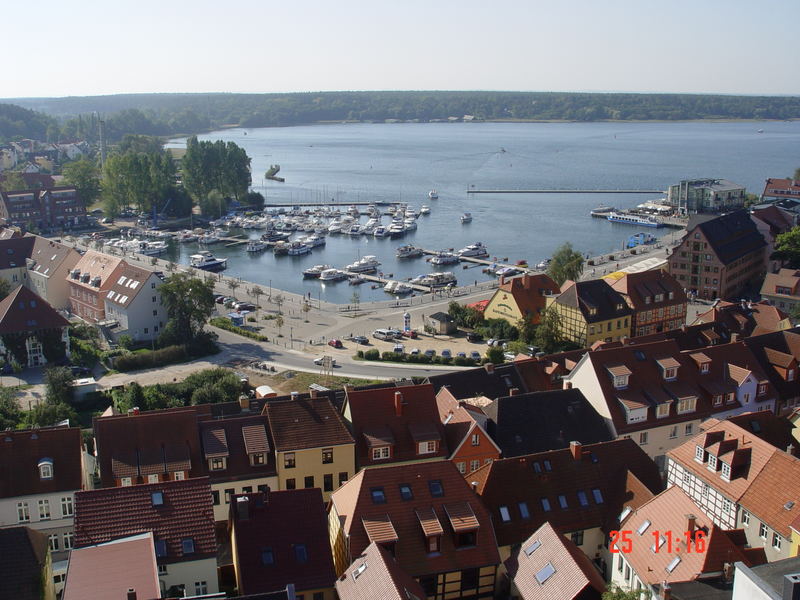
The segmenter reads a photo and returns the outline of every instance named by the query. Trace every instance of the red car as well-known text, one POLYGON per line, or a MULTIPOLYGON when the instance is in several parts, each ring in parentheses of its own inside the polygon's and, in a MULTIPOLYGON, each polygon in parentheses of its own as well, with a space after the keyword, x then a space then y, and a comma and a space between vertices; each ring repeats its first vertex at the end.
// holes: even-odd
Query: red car
POLYGON ((417 339, 418 337, 417 333, 414 329, 409 331, 405 331, 401 334, 405 337, 407 337, 411 339, 417 339))
POLYGON ((328 345, 333 347, 339 349, 343 348, 343 345, 340 339, 332 339, 328 341, 328 345))

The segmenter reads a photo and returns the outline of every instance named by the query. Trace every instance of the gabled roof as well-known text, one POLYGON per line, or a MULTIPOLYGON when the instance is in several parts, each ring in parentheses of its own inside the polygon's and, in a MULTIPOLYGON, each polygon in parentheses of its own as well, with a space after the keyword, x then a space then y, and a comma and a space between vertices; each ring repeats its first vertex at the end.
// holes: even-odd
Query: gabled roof
POLYGON ((327 398, 309 398, 285 401, 266 402, 263 413, 268 417, 270 431, 277 452, 350 444, 354 441, 341 416, 327 398))
POLYGON ((66 260, 71 264, 80 259, 80 254, 73 248, 59 242, 39 236, 30 236, 34 238, 34 243, 30 258, 35 262, 28 267, 33 271, 47 277, 52 277, 55 275, 59 277, 65 277, 67 273, 59 269, 66 260))
POLYGON ((628 299, 631 307, 636 311, 651 310, 673 305, 686 304, 687 298, 683 288, 674 276, 663 270, 658 269, 633 273, 628 273, 610 284, 613 288, 628 299), (660 302, 655 301, 657 296, 664 296, 660 302), (671 292, 674 298, 668 298, 671 292))
POLYGON ((26 265, 26 259, 30 258, 34 245, 34 238, 26 236, 24 237, 13 237, 9 239, 0 239, 0 270, 15 268, 24 268, 26 265))
POLYGON ((526 274, 521 277, 516 277, 506 280, 502 277, 499 287, 492 299, 502 292, 510 293, 522 315, 530 314, 537 315, 539 310, 544 308, 546 296, 558 292, 559 287, 546 273, 526 274))
POLYGON ((39 600, 44 597, 46 588, 42 585, 45 575, 44 568, 47 562, 48 548, 47 538, 44 534, 26 527, 12 527, 8 528, 0 528, 0 555, 3 559, 0 563, 0 580, 2 584, 3 596, 17 600, 39 600))
POLYGON ((632 312, 622 295, 608 284, 605 279, 597 279, 575 282, 566 282, 562 288, 562 292, 554 299, 556 303, 579 310, 587 323, 593 323, 630 316, 632 312))
POLYGON ((41 330, 67 327, 70 323, 63 317, 44 300, 29 289, 20 285, 0 302, 0 334, 23 333, 33 333, 41 330))
POLYGON ((124 598, 129 589, 136 589, 137 597, 143 600, 152 600, 160 597, 161 592, 156 561, 153 534, 149 532, 100 544, 72 550, 70 554, 63 600, 82 600, 88 597, 103 598, 124 598))
POLYGON ((104 294, 103 299, 116 305, 124 307, 130 306, 135 298, 141 291, 147 287, 149 292, 154 291, 144 284, 155 274, 151 271, 134 265, 132 265, 123 260, 108 285, 103 285, 104 294))
POLYGON ((659 492, 663 487, 657 466, 632 439, 620 439, 613 441, 583 446, 579 449, 580 458, 576 460, 571 449, 556 450, 519 457, 496 460, 467 475, 466 480, 477 483, 477 492, 492 515, 499 546, 503 546, 521 543, 547 520, 562 533, 599 527, 607 531, 616 527, 618 517, 625 506, 633 506, 659 492), (524 503, 529 517, 525 518, 519 503, 524 503), (559 496, 563 496, 568 508, 561 508, 559 496), (508 520, 504 520, 502 506, 508 511, 508 520), (630 487, 635 484, 636 494, 630 487), (599 497, 592 491, 599 490, 599 497))
POLYGON ((485 429, 488 419, 482 408, 469 404, 463 400, 457 400, 449 393, 448 388, 442 387, 436 395, 436 400, 440 419, 444 426, 446 443, 452 459, 468 438, 476 432, 483 432, 487 440, 494 446, 499 457, 501 450, 485 429))
POLYGON ((631 551, 625 553, 625 558, 643 582, 650 585, 662 582, 685 581, 696 579, 701 574, 724 571, 724 564, 740 561, 750 565, 766 561, 762 550, 760 562, 755 552, 744 550, 744 537, 735 531, 725 531, 713 524, 712 519, 707 515, 677 486, 673 486, 629 514, 621 524, 621 528, 631 532, 631 551), (704 531, 706 548, 704 552, 687 550, 683 533, 690 530, 688 515, 696 516, 696 528, 704 531), (672 552, 668 551, 669 546, 665 543, 661 545, 658 552, 653 551, 654 542, 653 531, 670 532, 681 532, 680 536, 673 534, 672 552))
POLYGON ((767 178, 762 196, 766 197, 795 198, 800 198, 800 180, 796 180, 791 178, 767 178))
POLYGON ((796 360, 800 359, 800 328, 747 337, 743 343, 749 348, 759 363, 769 381, 781 400, 790 399, 800 395, 800 383, 797 375, 792 382, 784 378, 777 368, 785 369, 791 362, 790 356, 796 360))
POLYGON ((693 325, 715 321, 724 323, 728 331, 732 332, 744 337, 754 334, 766 333, 790 328, 790 323, 788 315, 763 299, 762 301, 756 303, 750 302, 733 303, 725 301, 721 301, 707 311, 696 316, 693 325))
POLYGON ((687 237, 691 237, 696 227, 701 231, 719 260, 726 265, 746 255, 763 249, 766 245, 764 238, 757 229, 749 214, 746 210, 738 210, 733 212, 707 219, 692 217, 687 228, 687 237))
POLYGON ((106 487, 115 485, 115 480, 125 477, 135 478, 140 475, 146 479, 146 475, 181 470, 188 471, 189 478, 206 474, 201 454, 196 411, 193 407, 182 408, 148 411, 132 414, 104 417, 95 417, 93 421, 98 461, 102 485, 106 487))
POLYGON ((237 579, 240 586, 239 592, 245 594, 273 591, 292 583, 298 592, 333 587, 336 577, 328 537, 327 519, 321 489, 312 488, 237 495, 232 499, 230 517, 233 530, 232 541, 235 545, 237 579), (271 552, 272 564, 265 564, 261 554, 267 549, 271 552), (305 546, 305 561, 298 559, 297 545, 305 546))
POLYGON ((500 365, 487 364, 481 367, 461 370, 454 372, 448 372, 430 376, 426 379, 426 383, 432 384, 436 393, 442 386, 447 386, 452 395, 458 399, 462 399, 485 396, 491 399, 507 395, 511 389, 516 388, 521 391, 527 391, 523 380, 518 373, 514 362, 500 365))
POLYGON ((424 458, 445 457, 449 455, 443 425, 440 420, 433 386, 429 384, 420 384, 399 389, 391 388, 347 392, 346 404, 352 424, 353 435, 355 439, 357 459, 361 467, 372 463, 370 451, 370 446, 392 444, 391 458, 381 461, 381 464, 424 458), (420 456, 418 452, 418 442, 441 440, 437 452, 420 456))
POLYGON ((599 600, 606 588, 605 582, 597 569, 586 555, 571 541, 554 529, 551 524, 545 521, 505 562, 506 570, 523 600, 599 600), (544 578, 552 568, 552 574, 544 578))
MULTIPOLYGON (((225 470, 221 471, 207 471, 212 482, 265 477, 275 474, 276 470, 274 454, 271 450, 267 434, 268 421, 265 415, 246 415, 226 418, 199 421, 199 426, 204 458, 207 460, 214 457, 222 456, 226 458, 225 470), (250 453, 264 453, 264 464, 251 464, 250 453)), ((208 467, 207 463, 203 466, 208 467)))
POLYGON ((514 361, 518 372, 523 380, 528 391, 542 391, 562 388, 561 378, 570 372, 588 350, 586 349, 579 349, 558 353, 550 354, 539 357, 518 359, 514 361))
POLYGON ((211 490, 207 477, 76 492, 74 513, 75 546, 79 548, 151 531, 157 544, 162 539, 166 544, 166 556, 156 558, 159 564, 197 560, 216 556, 217 551, 211 490), (193 540, 193 552, 186 551, 182 540, 193 540), (160 505, 154 502, 154 494, 160 492, 163 501, 160 505))
POLYGON ((578 389, 567 389, 514 395, 498 398, 484 410, 490 419, 488 430, 506 458, 568 447, 572 440, 588 444, 614 440, 603 419, 578 389))
POLYGON ((800 284, 800 270, 785 268, 781 268, 778 273, 767 273, 761 288, 761 294, 776 295, 785 296, 789 297, 798 295, 798 284, 800 284), (783 291, 779 293, 776 288, 782 288, 789 293, 783 291))
POLYGON ((72 273, 67 277, 70 284, 78 285, 100 291, 104 291, 108 290, 115 278, 120 266, 124 263, 123 259, 94 251, 89 249, 74 266, 73 272, 81 274, 77 279, 72 276, 72 273), (100 286, 92 286, 90 282, 100 277, 100 286))
POLYGON ((752 210, 752 217, 762 222, 769 226, 771 235, 774 237, 791 229, 794 225, 794 220, 789 212, 780 208, 773 204, 765 207, 757 207, 752 210))
POLYGON ((57 427, 30 430, 10 431, 0 432, 0 498, 6 498, 80 490, 82 486, 82 466, 81 457, 83 446, 80 429, 71 427, 57 427), (53 479, 44 480, 40 478, 39 462, 48 458, 52 464, 53 479))
POLYGON ((392 555, 376 543, 372 542, 359 557, 357 557, 336 582, 336 590, 341 600, 404 600, 425 599, 426 595, 420 584, 403 570, 392 555))
POLYGON ((342 522, 344 534, 349 536, 350 561, 356 560, 372 542, 364 525, 364 520, 389 519, 397 535, 395 555, 400 566, 413 577, 448 571, 454 571, 498 564, 500 560, 490 517, 480 500, 450 461, 435 461, 422 463, 387 466, 383 468, 363 469, 332 494, 331 503, 342 522), (438 555, 428 555, 419 511, 431 509, 443 532, 438 555), (457 548, 453 529, 461 526, 459 509, 477 523, 475 546, 457 548), (409 486, 413 499, 403 500, 400 494, 400 484, 409 486), (385 503, 373 502, 373 491, 382 487, 385 503), (431 482, 440 482, 442 496, 433 496, 431 482))
MULTIPOLYGON (((786 451, 797 446, 798 442, 793 436, 794 427, 788 419, 776 416, 772 410, 763 410, 756 412, 750 412, 728 417, 728 421, 737 425, 749 433, 758 437, 773 446, 781 450, 786 451)), ((711 419, 705 423, 710 423, 711 419)))

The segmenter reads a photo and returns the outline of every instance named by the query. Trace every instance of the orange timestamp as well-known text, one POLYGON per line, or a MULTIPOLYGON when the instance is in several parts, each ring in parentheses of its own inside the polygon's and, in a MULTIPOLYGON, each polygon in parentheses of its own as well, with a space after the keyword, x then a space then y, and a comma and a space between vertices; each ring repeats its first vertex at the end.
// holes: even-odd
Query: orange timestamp
MULTIPOLYGON (((691 553, 704 553, 706 549, 706 532, 700 529, 692 531, 679 532, 655 530, 650 533, 654 541, 652 549, 655 553, 664 552, 669 554, 682 552, 691 553)), ((633 547, 632 531, 628 530, 612 530, 610 534, 610 553, 618 553, 627 554, 631 552, 633 547)))

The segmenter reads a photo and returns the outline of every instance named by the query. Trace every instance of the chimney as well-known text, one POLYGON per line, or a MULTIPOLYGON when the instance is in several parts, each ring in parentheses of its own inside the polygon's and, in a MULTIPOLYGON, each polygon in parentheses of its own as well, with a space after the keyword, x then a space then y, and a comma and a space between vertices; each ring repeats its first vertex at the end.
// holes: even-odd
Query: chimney
POLYGON ((138 416, 140 413, 140 408, 137 406, 132 408, 132 415, 134 416, 138 416))
POLYGON ((402 406, 403 404, 403 399, 402 392, 396 391, 394 394, 394 401, 395 413, 398 417, 402 416, 403 412, 402 406))
POLYGON ((127 600, 137 600, 137 593, 135 589, 130 587, 127 591, 127 600))
POLYGON ((318 397, 318 393, 317 389, 313 388, 309 388, 310 397, 313 399, 315 399, 318 397))
POLYGON ((476 481, 472 481, 471 483, 471 487, 473 492, 477 493, 478 486, 478 482, 476 481))
POLYGON ((734 332, 730 334, 730 341, 731 343, 735 343, 738 342, 738 333, 734 332))
POLYGON ((236 499, 236 507, 238 520, 242 521, 249 519, 249 498, 246 496, 238 496, 236 499))
POLYGON ((624 335, 620 337, 620 342, 622 346, 626 346, 628 344, 629 340, 628 336, 624 335))
POLYGON ((519 388, 513 387, 509 389, 509 396, 513 396, 518 395, 520 391, 519 388))
POLYGON ((296 391, 292 391, 290 394, 291 400, 295 401, 300 399, 299 398, 300 394, 296 391))
POLYGON ((687 532, 690 532, 693 537, 696 527, 696 516, 693 514, 686 515, 687 521, 687 532))
POLYGON ((794 574, 789 574, 784 576, 783 585, 783 592, 781 598, 783 600, 800 600, 800 574, 796 573, 794 574))
POLYGON ((572 389, 572 382, 570 381, 563 381, 564 385, 563 389, 569 390, 567 389, 572 389))
POLYGON ((242 411, 249 411, 250 407, 250 399, 245 395, 241 395, 239 399, 239 401, 240 407, 242 411))
POLYGON ((491 374, 490 375, 494 373, 494 364, 490 362, 488 362, 484 364, 484 368, 487 374, 491 374))
POLYGON ((580 461, 582 457, 582 446, 581 442, 577 441, 570 441, 570 451, 574 460, 580 461))
POLYGON ((667 581, 663 581, 661 586, 662 590, 662 600, 671 600, 671 589, 669 584, 667 581))

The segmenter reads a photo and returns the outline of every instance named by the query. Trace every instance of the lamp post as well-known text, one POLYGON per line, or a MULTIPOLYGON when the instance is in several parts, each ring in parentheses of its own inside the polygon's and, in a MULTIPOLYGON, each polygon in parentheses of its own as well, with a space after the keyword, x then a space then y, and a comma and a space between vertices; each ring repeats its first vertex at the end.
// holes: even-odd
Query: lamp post
POLYGON ((271 278, 269 281, 269 291, 268 300, 271 301, 271 278))
POLYGON ((290 346, 293 350, 293 327, 290 327, 290 346))

